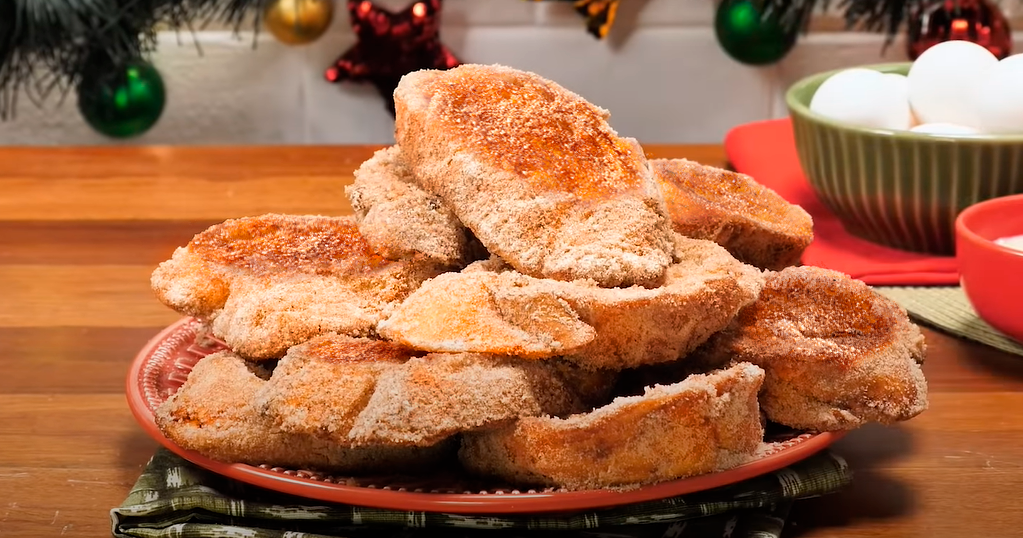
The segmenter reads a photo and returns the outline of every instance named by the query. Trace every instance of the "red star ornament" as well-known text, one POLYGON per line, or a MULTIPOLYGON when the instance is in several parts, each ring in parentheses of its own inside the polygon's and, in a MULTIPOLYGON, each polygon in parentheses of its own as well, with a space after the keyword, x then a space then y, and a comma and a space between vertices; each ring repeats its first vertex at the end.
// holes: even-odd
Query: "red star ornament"
POLYGON ((336 60, 324 73, 328 82, 371 82, 384 98, 392 116, 395 112, 393 93, 403 74, 423 69, 449 69, 462 64, 439 40, 439 13, 441 9, 441 0, 418 0, 399 12, 395 13, 380 7, 368 0, 348 0, 347 5, 353 29, 358 39, 357 43, 336 60))

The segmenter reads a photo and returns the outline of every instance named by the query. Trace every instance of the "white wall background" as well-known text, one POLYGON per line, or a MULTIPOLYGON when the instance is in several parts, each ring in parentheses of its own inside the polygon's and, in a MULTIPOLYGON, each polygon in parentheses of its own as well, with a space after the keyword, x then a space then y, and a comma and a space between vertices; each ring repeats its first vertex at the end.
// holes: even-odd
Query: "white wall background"
MULTIPOLYGON (((857 33, 811 33, 779 64, 755 69, 732 61, 718 48, 712 24, 716 4, 711 0, 623 0, 612 35, 600 42, 585 32, 584 19, 566 2, 530 2, 523 0, 446 0, 442 14, 441 40, 465 63, 501 63, 547 76, 611 111, 611 123, 621 133, 647 143, 717 143, 736 124, 786 115, 783 99, 784 89, 801 76, 832 68, 905 59, 902 43, 896 43, 882 56, 882 36, 857 33)), ((207 31, 192 35, 163 34, 154 61, 167 83, 168 103, 160 122, 147 134, 127 141, 112 141, 92 131, 79 116, 73 94, 62 103, 52 98, 41 109, 22 98, 16 118, 0 124, 0 145, 186 144, 377 144, 392 142, 393 123, 374 87, 325 82, 322 71, 354 42, 344 2, 338 1, 334 28, 316 43, 303 47, 284 47, 263 31, 254 50, 252 34, 235 35, 226 31, 207 31)), ((383 7, 400 10, 411 0, 376 0, 383 7)))

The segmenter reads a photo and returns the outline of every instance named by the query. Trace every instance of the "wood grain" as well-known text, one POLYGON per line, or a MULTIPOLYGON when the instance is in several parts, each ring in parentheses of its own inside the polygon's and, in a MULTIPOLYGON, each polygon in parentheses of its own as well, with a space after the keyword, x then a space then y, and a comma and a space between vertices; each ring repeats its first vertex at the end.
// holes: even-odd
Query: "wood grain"
MULTIPOLYGON (((151 269, 198 231, 225 218, 271 210, 302 212, 347 211, 342 191, 353 170, 374 148, 124 148, 0 149, 0 351, 0 513, 0 537, 104 537, 110 534, 109 509, 122 501, 157 444, 140 429, 128 410, 124 395, 125 376, 133 357, 149 338, 179 317, 155 300, 147 284, 151 269)), ((796 503, 786 537, 1016 536, 1023 521, 1023 503, 1016 501, 1023 484, 1023 373, 1023 359, 925 328, 930 351, 924 368, 930 387, 930 409, 915 419, 894 427, 869 426, 850 433, 834 447, 856 472, 853 484, 838 494, 796 503)), ((718 146, 649 146, 646 151, 653 157, 685 157, 720 166, 727 162, 718 146)))
MULTIPOLYGON (((350 184, 352 171, 377 147, 338 148, 312 147, 290 152, 256 147, 233 148, 230 159, 222 158, 223 152, 213 148, 142 148, 124 149, 104 148, 20 148, 4 150, 10 160, 0 172, 0 181, 4 194, 0 199, 0 220, 73 221, 157 219, 164 220, 216 220, 271 212, 334 215, 351 214, 351 208, 344 194, 344 185, 350 184)), ((696 146, 689 154, 695 157, 708 156, 707 162, 723 162, 723 152, 714 146, 696 146)), ((666 146, 649 146, 648 154, 666 157, 677 156, 679 150, 666 146)))
POLYGON ((11 327, 67 326, 90 327, 148 327, 170 323, 181 317, 158 302, 149 286, 149 279, 155 265, 93 265, 84 267, 71 265, 0 265, 0 280, 7 289, 0 296, 0 326, 11 327))
POLYGON ((5 368, 4 375, 0 375, 0 395, 25 394, 124 394, 125 378, 129 364, 142 347, 162 329, 163 325, 157 327, 128 328, 60 327, 0 328, 0 341, 3 347, 0 351, 0 362, 6 366, 16 363, 30 365, 30 367, 5 368))
POLYGON ((42 221, 0 221, 0 264, 69 265, 125 265, 130 264, 154 266, 170 257, 176 247, 185 245, 193 236, 222 219, 193 221, 177 220, 168 221, 152 220, 42 221))
MULTIPOLYGON (((49 469, 41 470, 36 468, 12 469, 0 475, 0 491, 17 491, 17 497, 0 492, 0 531, 6 537, 111 537, 111 523, 109 512, 120 501, 110 504, 113 499, 122 499, 142 470, 144 461, 135 466, 123 466, 112 469, 49 469), (55 494, 65 502, 55 502, 55 494)), ((139 451, 147 450, 151 453, 156 447, 139 447, 139 451)))

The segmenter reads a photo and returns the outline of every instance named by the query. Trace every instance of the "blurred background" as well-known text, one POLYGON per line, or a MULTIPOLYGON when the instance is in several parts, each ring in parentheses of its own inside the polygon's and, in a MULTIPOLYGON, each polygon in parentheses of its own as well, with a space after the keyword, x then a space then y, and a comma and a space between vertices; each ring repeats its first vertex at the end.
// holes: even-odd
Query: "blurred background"
MULTIPOLYGON (((714 26, 719 4, 711 0, 622 0, 607 35, 601 39, 587 31, 586 20, 571 2, 510 0, 444 0, 439 17, 441 42, 464 63, 499 63, 535 72, 550 78, 611 111, 611 124, 622 134, 650 143, 719 143, 730 128, 746 122, 785 116, 784 90, 802 76, 829 69, 908 58, 903 34, 885 49, 883 34, 846 30, 837 5, 831 12, 814 12, 807 33, 778 61, 757 66, 741 63, 724 51, 714 26)), ((328 31, 306 45, 287 45, 266 30, 254 37, 250 23, 240 33, 221 23, 190 32, 159 31, 156 52, 148 57, 163 78, 167 100, 157 123, 140 134, 124 138, 108 138, 89 126, 79 111, 73 90, 64 99, 55 91, 40 102, 19 98, 13 116, 0 124, 0 145, 180 144, 384 144, 393 141, 393 119, 377 89, 367 83, 329 83, 324 70, 357 41, 345 2, 337 2, 328 31)), ((411 0, 374 0, 376 6, 398 12, 409 7, 411 0)), ((1013 22, 1012 3, 1000 7, 1013 22)))

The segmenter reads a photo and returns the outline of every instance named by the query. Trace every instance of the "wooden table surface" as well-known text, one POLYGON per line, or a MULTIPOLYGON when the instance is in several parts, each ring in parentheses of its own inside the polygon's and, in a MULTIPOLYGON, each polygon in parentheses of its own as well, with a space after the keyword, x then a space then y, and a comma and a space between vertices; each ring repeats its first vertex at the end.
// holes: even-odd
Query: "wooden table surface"
MULTIPOLYGON (((151 270, 198 231, 226 218, 270 212, 345 214, 351 211, 343 191, 353 171, 375 148, 181 148, 0 149, 0 379, 0 537, 109 536, 109 510, 121 502, 157 445, 136 425, 126 406, 123 386, 130 361, 148 339, 179 316, 156 301, 148 285, 151 270)), ((797 503, 786 536, 843 537, 894 536, 945 537, 978 536, 1005 537, 1023 533, 1023 359, 925 329, 930 351, 924 370, 929 381, 931 409, 899 427, 866 427, 853 432, 835 446, 857 472, 852 486, 838 494, 797 503)), ((725 153, 717 146, 648 147, 651 156, 683 157, 723 166, 725 153)))

